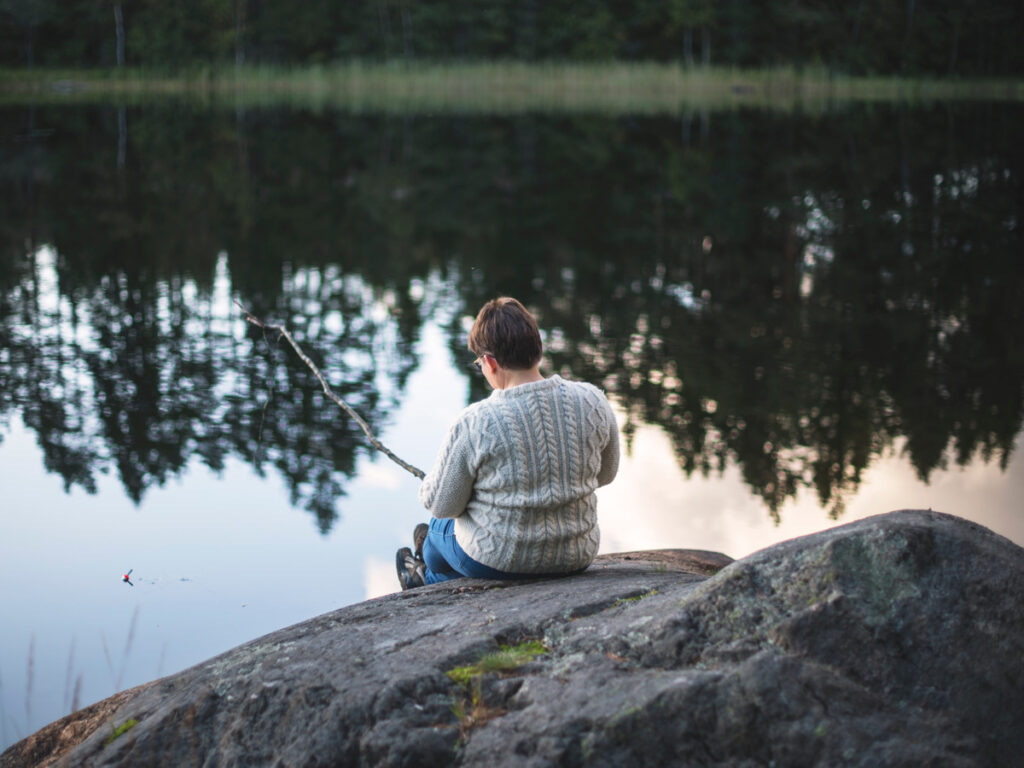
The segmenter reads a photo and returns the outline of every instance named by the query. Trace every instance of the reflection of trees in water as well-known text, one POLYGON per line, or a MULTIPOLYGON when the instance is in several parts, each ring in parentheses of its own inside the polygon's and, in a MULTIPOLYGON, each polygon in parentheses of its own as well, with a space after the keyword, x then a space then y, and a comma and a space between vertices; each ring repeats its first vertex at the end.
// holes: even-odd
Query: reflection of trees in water
MULTIPOLYGON (((115 470, 128 495, 138 503, 148 488, 180 474, 195 457, 214 471, 221 471, 232 453, 250 463, 261 476, 269 463, 286 479, 292 503, 313 512, 323 532, 333 523, 344 479, 353 476, 358 451, 366 449, 362 433, 326 401, 318 384, 285 346, 241 321, 231 305, 225 259, 219 264, 214 285, 201 288, 193 280, 156 281, 137 271, 121 271, 105 276, 93 290, 69 294, 59 292, 59 265, 51 249, 41 250, 28 277, 4 297, 10 302, 3 330, 10 356, 3 367, 5 400, 20 406, 25 423, 37 433, 47 469, 61 473, 67 489, 77 484, 90 493, 96 490, 95 473, 115 470)), ((340 379, 331 385, 372 424, 379 423, 394 406, 413 364, 409 339, 400 336, 392 319, 393 304, 357 279, 343 278, 336 271, 301 270, 291 277, 273 303, 257 305, 269 316, 286 317, 319 365, 340 379), (380 378, 386 377, 392 384, 383 395, 380 378)))
MULTIPOLYGON (((757 147, 739 153, 749 164, 738 171, 717 157, 688 161, 688 167, 722 167, 725 178, 681 191, 670 186, 637 229, 646 233, 633 263, 584 264, 584 269, 539 271, 546 293, 533 297, 553 335, 552 362, 614 389, 632 422, 654 422, 666 429, 685 472, 719 470, 732 460, 774 513, 801 486, 811 486, 837 516, 871 461, 902 436, 910 460, 923 481, 944 462, 948 446, 961 465, 978 453, 987 460, 996 456, 1004 468, 1021 424, 1024 363, 1013 335, 1022 324, 1020 154, 996 160, 990 141, 968 145, 952 166, 924 132, 876 147, 853 134, 843 156, 831 162, 825 147, 804 149, 816 160, 794 170, 792 155, 757 163, 757 147), (734 200, 736 189, 745 190, 746 200, 734 200)), ((771 130, 757 135, 769 147, 785 145, 771 130)))
POLYGON ((514 241, 546 255, 525 264, 500 255, 485 267, 496 279, 463 286, 467 306, 475 307, 495 290, 517 294, 538 310, 551 335, 549 351, 553 367, 607 385, 627 412, 626 438, 639 422, 657 423, 668 433, 684 471, 711 472, 732 461, 774 514, 801 487, 812 487, 836 516, 875 456, 900 444, 923 481, 945 464, 947 447, 961 465, 977 454, 1005 465, 1022 421, 1023 360, 1012 338, 1024 319, 1020 218, 1022 155, 1006 117, 985 108, 973 115, 949 111, 844 115, 812 121, 769 116, 713 117, 711 128, 687 118, 675 137, 662 122, 607 121, 604 150, 572 123, 552 142, 558 155, 587 155, 569 171, 538 150, 547 179, 523 174, 519 204, 523 230, 514 241), (557 171, 575 180, 570 192, 545 188, 557 171), (586 217, 567 230, 546 226, 548 215, 568 223, 586 217))
MULTIPOLYGON (((249 398, 246 409, 234 409, 225 416, 235 450, 261 470, 267 461, 289 480, 292 504, 301 504, 315 514, 324 533, 336 518, 335 503, 345 493, 341 482, 354 476, 357 455, 371 451, 361 430, 324 395, 323 389, 286 343, 272 334, 247 325, 249 338, 257 344, 245 373, 249 398)), ((343 278, 335 267, 322 270, 302 270, 285 283, 285 293, 272 307, 255 302, 249 308, 263 318, 283 317, 293 336, 323 373, 333 390, 376 430, 395 408, 416 363, 413 348, 415 337, 417 309, 413 303, 389 292, 379 293, 357 278, 343 278)))
MULTIPOLYGON (((356 117, 286 113, 219 115, 128 110, 126 163, 118 165, 118 121, 98 109, 34 115, 34 124, 66 126, 2 160, 0 220, 0 414, 19 407, 45 447, 47 466, 88 489, 98 468, 115 466, 133 499, 198 457, 216 471, 232 453, 264 472, 268 464, 288 478, 294 501, 314 511, 326 529, 362 442, 285 347, 225 318, 227 271, 214 254, 228 250, 231 285, 261 318, 287 322, 338 391, 377 424, 390 412, 414 363, 412 350, 432 298, 420 287, 429 272, 455 287, 465 315, 498 292, 517 295, 540 312, 553 366, 613 388, 632 424, 655 422, 670 436, 683 469, 709 473, 733 461, 774 514, 800 487, 812 487, 836 515, 874 457, 900 444, 923 479, 942 464, 949 446, 960 463, 977 454, 1005 462, 1021 423, 1024 362, 1012 338, 1021 324, 1021 150, 1016 139, 1019 107, 907 112, 882 109, 812 118, 757 114, 688 116, 678 119, 356 117), (61 303, 40 305, 25 242, 53 242, 61 303)), ((464 332, 457 310, 448 327, 452 360, 464 362, 464 332)), ((470 397, 485 395, 483 382, 469 378, 470 397)))

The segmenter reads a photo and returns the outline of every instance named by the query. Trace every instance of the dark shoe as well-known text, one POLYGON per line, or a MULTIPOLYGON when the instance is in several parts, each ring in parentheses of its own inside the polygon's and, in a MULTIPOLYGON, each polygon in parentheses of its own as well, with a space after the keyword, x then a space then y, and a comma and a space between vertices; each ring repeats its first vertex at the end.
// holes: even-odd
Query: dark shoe
POLYGON ((424 523, 420 523, 415 527, 413 535, 413 541, 414 545, 413 549, 414 557, 419 560, 423 560, 422 550, 428 531, 428 525, 424 523))
POLYGON ((425 586, 425 566, 422 560, 415 558, 408 547, 403 547, 396 552, 396 568, 398 577, 402 590, 425 586))

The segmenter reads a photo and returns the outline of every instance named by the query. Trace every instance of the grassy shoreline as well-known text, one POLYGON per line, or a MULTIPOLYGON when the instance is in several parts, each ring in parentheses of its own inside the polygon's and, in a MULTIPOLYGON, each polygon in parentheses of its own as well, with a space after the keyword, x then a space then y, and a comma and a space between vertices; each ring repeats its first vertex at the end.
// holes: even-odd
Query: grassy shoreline
POLYGON ((670 113, 694 109, 726 109, 744 107, 818 111, 850 103, 924 103, 948 101, 1024 101, 1024 80, 966 80, 844 76, 822 70, 689 68, 676 64, 640 63, 576 64, 501 62, 461 63, 415 62, 396 64, 349 62, 320 67, 290 68, 252 67, 197 70, 173 75, 141 70, 0 70, 0 104, 120 102, 137 103, 171 99, 226 106, 287 106, 338 109, 356 112, 464 112, 511 113, 532 111, 646 113, 670 113))

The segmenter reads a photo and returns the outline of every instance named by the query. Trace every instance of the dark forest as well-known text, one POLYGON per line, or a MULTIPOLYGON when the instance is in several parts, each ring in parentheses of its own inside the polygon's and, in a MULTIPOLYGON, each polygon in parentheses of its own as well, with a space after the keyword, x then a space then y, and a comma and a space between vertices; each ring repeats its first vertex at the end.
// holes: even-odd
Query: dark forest
POLYGON ((406 0, 304 0, 298 4, 257 0, 121 0, 115 3, 92 0, 1 0, 0 5, 0 66, 81 68, 136 67, 162 71, 241 65, 310 66, 342 60, 386 60, 661 61, 720 67, 813 67, 853 75, 1007 77, 1024 72, 1024 2, 1000 0, 919 2, 778 0, 760 3, 702 0, 606 0, 602 2, 518 0, 413 3, 406 0))

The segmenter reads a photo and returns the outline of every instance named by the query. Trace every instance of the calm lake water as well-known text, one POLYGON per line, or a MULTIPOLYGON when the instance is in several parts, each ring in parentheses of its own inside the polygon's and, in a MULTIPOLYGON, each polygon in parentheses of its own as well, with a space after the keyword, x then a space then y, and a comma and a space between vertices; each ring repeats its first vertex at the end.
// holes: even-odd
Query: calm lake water
POLYGON ((968 517, 1024 544, 1024 466, 1020 458, 1024 412, 1024 151, 1020 105, 851 106, 829 113, 716 112, 670 116, 357 116, 335 112, 198 110, 164 106, 0 107, 0 747, 74 708, 192 664, 274 629, 397 588, 392 556, 420 519, 414 478, 373 451, 282 340, 243 322, 236 299, 269 323, 286 323, 340 393, 400 457, 427 470, 449 422, 487 386, 467 369, 466 330, 477 307, 496 294, 516 295, 535 311, 546 336, 546 371, 599 383, 615 403, 627 452, 618 481, 599 495, 603 552, 662 547, 706 548, 739 557, 780 540, 900 507, 930 507, 968 517))

